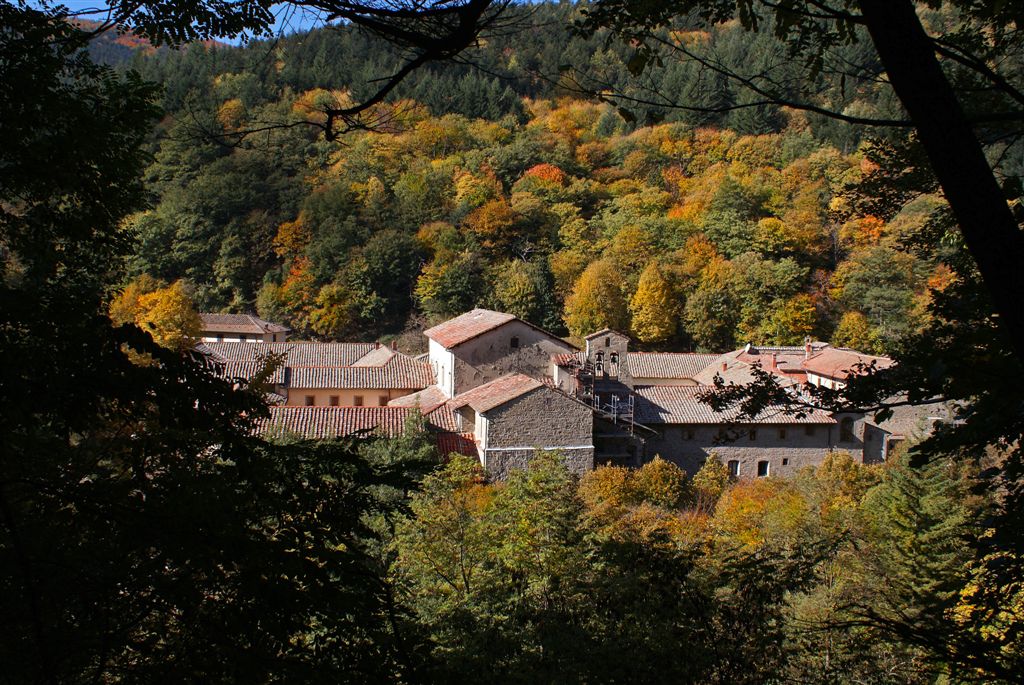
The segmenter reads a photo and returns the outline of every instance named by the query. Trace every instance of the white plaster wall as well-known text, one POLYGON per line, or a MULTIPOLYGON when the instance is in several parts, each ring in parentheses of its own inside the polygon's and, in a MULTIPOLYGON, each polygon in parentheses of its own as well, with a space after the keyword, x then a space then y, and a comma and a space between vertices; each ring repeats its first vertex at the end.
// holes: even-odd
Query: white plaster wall
POLYGON ((428 356, 436 377, 438 387, 449 397, 453 397, 455 393, 454 372, 454 354, 439 343, 431 339, 428 346, 428 356))

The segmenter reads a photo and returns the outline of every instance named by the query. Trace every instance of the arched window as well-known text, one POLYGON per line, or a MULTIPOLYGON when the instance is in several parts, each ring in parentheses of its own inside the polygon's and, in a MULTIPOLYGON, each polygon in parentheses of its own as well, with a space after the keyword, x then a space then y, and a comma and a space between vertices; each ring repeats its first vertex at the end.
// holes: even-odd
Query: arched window
POLYGON ((850 442, 855 440, 854 429, 854 423, 853 419, 849 417, 844 417, 840 423, 840 434, 839 438, 841 442, 850 442))
POLYGON ((595 355, 595 359, 596 363, 600 364, 603 362, 604 358, 604 353, 599 351, 595 355))
POLYGON ((619 360, 619 357, 617 352, 614 352, 610 353, 610 362, 613 364, 617 364, 619 360))

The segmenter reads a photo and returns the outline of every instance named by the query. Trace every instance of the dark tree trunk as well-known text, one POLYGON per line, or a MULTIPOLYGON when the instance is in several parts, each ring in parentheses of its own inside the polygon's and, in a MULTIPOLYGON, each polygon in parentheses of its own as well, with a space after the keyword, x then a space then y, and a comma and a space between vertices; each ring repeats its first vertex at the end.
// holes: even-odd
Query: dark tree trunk
POLYGON ((910 0, 858 0, 862 16, 894 90, 914 123, 920 140, 928 155, 934 171, 961 229, 966 244, 977 264, 1003 328, 1008 335, 1018 360, 1024 361, 1024 237, 988 164, 980 144, 935 56, 934 47, 924 30, 910 0))

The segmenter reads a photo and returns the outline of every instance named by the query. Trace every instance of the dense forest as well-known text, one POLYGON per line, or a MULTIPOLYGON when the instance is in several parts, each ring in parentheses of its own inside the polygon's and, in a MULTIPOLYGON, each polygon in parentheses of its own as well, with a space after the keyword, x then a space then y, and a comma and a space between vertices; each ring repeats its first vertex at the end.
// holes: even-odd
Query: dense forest
MULTIPOLYGON (((606 7, 634 22, 676 5, 615 0, 532 7, 533 30, 492 33, 465 60, 428 62, 368 113, 369 130, 325 128, 324 113, 361 100, 404 54, 354 29, 330 29, 236 47, 211 42, 270 25, 262 5, 165 1, 117 6, 139 36, 84 33, 61 11, 0 2, 0 391, 7 399, 0 427, 0 681, 16 683, 454 682, 917 683, 1019 682, 1024 662, 1023 366, 961 228, 913 131, 856 126, 791 107, 745 102, 750 93, 685 60, 645 71, 638 43, 574 24, 581 7, 606 7), (612 324, 654 348, 724 350, 747 341, 790 343, 809 335, 894 356, 895 366, 856 378, 841 393, 808 390, 797 399, 766 382, 718 389, 725 401, 798 400, 881 415, 902 403, 948 401, 955 416, 881 465, 864 466, 840 451, 794 478, 734 481, 716 459, 689 475, 658 458, 635 470, 602 466, 577 479, 554 453, 540 454, 502 483, 488 483, 476 460, 439 454, 421 422, 411 420, 401 438, 263 439, 267 369, 246 383, 223 379, 194 348, 194 308, 259 312, 314 337, 349 339, 397 335, 475 305, 491 305, 572 337, 612 324), (646 103, 652 84, 701 107, 646 103)), ((865 119, 900 109, 881 81, 836 82, 820 68, 808 80, 776 31, 752 29, 751 6, 768 15, 803 3, 739 3, 735 14, 681 17, 669 40, 714 51, 723 62, 774 70, 865 119)), ((985 68, 1017 92, 1014 4, 948 0, 916 8, 947 49, 979 28, 995 46, 985 68)), ((1005 193, 996 204, 1020 215, 1020 138, 999 131, 983 139, 1005 193)), ((845 61, 877 61, 864 36, 833 45, 845 61)), ((792 25, 811 44, 823 10, 848 5, 814 0, 810 23, 792 25)), ((405 36, 423 6, 388 2, 409 10, 397 26, 405 36)), ((377 19, 379 3, 353 6, 377 19)))
MULTIPOLYGON (((302 335, 336 339, 376 338, 482 306, 508 311, 553 331, 579 336, 606 326, 627 330, 643 343, 662 348, 723 351, 744 343, 795 344, 810 336, 876 353, 892 349, 898 339, 922 326, 929 288, 942 287, 948 273, 937 261, 905 249, 941 202, 932 194, 874 214, 862 207, 860 187, 880 168, 872 159, 886 143, 857 128, 839 127, 820 116, 769 106, 699 114, 667 110, 629 113, 574 92, 558 67, 572 63, 614 74, 619 88, 631 88, 627 52, 592 39, 558 40, 575 11, 571 4, 533 7, 536 30, 486 46, 472 64, 419 71, 379 113, 376 131, 354 131, 328 143, 312 125, 323 106, 365 97, 365 83, 396 68, 393 51, 355 30, 324 29, 240 48, 192 46, 183 51, 143 50, 129 64, 146 78, 163 84, 165 117, 153 141, 154 160, 145 176, 153 207, 130 220, 141 241, 131 271, 171 282, 184 278, 201 309, 250 312, 288 324, 302 335)), ((741 98, 735 87, 683 66, 664 70, 662 87, 706 102, 741 98)), ((777 41, 767 34, 751 42, 736 25, 687 40, 709 40, 730 61, 772 51, 777 41)), ((866 87, 854 103, 862 109, 883 107, 882 98, 866 87)))

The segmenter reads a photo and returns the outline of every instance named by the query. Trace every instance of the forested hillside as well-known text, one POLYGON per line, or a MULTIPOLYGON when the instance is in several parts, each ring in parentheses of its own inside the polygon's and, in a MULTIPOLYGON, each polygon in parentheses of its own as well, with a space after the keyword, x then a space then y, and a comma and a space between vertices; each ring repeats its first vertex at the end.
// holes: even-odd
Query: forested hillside
MULTIPOLYGON (((899 248, 923 226, 938 200, 926 197, 880 217, 860 210, 858 185, 874 171, 873 144, 859 139, 863 131, 837 128, 804 113, 765 106, 709 113, 662 110, 620 112, 608 104, 576 97, 566 85, 566 64, 588 65, 572 72, 614 74, 622 89, 631 87, 627 52, 592 39, 564 40, 571 6, 539 6, 530 19, 543 27, 480 51, 475 65, 417 72, 388 105, 377 108, 377 130, 350 132, 329 143, 313 125, 323 107, 365 97, 367 82, 396 68, 395 54, 356 31, 328 29, 243 48, 203 48, 138 52, 130 66, 163 85, 166 117, 154 141, 154 161, 146 175, 153 208, 131 220, 141 242, 133 272, 171 281, 186 278, 203 309, 249 311, 289 324, 302 334, 333 338, 372 338, 400 331, 412 321, 433 321, 478 305, 506 310, 547 328, 577 336, 606 325, 632 331, 640 341, 665 348, 723 350, 748 341, 795 344, 807 335, 881 352, 921 323, 928 285, 942 285, 944 270, 899 248), (663 121, 641 127, 632 120, 663 121)), ((739 98, 727 85, 684 65, 664 70, 664 88, 706 103, 739 98)), ((733 61, 772 49, 773 37, 750 37, 726 25, 717 32, 685 39, 712 41, 733 61)), ((870 90, 863 91, 861 108, 881 107, 870 90)))

